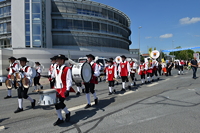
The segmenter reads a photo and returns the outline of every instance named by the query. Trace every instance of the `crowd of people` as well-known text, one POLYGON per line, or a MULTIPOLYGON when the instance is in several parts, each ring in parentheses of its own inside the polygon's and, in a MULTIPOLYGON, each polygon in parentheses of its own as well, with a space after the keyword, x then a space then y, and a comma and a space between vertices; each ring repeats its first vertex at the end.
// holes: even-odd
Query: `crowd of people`
MULTIPOLYGON (((131 89, 131 86, 136 86, 136 74, 140 75, 141 80, 141 84, 146 84, 159 80, 161 75, 171 76, 171 71, 174 67, 178 70, 178 74, 183 74, 184 67, 186 64, 191 66, 194 72, 193 74, 193 78, 196 78, 197 63, 196 58, 189 63, 182 61, 170 62, 172 61, 164 62, 159 62, 155 59, 149 58, 145 58, 145 60, 141 60, 139 65, 138 63, 131 59, 129 61, 125 55, 120 56, 121 60, 117 62, 111 57, 104 66, 104 70, 106 81, 108 84, 108 96, 116 93, 115 85, 118 84, 118 79, 120 78, 122 83, 122 87, 121 92, 125 92, 127 89, 131 89)), ((56 126, 64 122, 61 111, 63 110, 65 113, 65 120, 66 122, 70 121, 70 112, 64 103, 65 99, 69 96, 69 92, 74 91, 72 88, 73 77, 72 76, 72 67, 66 66, 65 62, 69 59, 64 55, 60 54, 51 58, 50 57, 51 63, 48 74, 48 78, 50 83, 50 88, 57 90, 57 95, 58 101, 55 105, 56 112, 58 117, 57 121, 52 125, 56 126)), ((33 92, 37 92, 44 88, 39 82, 41 75, 42 70, 40 62, 35 62, 35 69, 27 65, 28 61, 26 57, 17 58, 13 57, 9 57, 10 65, 8 69, 8 79, 11 79, 13 75, 17 72, 19 72, 30 81, 30 84, 32 84, 32 80, 33 78, 34 88, 33 92), (18 59, 20 63, 17 62, 18 59)), ((92 94, 96 106, 98 103, 98 99, 97 95, 95 91, 95 85, 98 84, 98 78, 100 74, 101 65, 95 62, 95 58, 92 54, 88 54, 86 62, 91 65, 92 72, 92 76, 89 82, 75 83, 77 87, 77 95, 80 95, 80 89, 86 96, 86 103, 85 109, 90 108, 91 104, 90 94, 92 94)), ((35 106, 36 100, 31 98, 28 94, 29 86, 28 87, 21 85, 17 86, 16 81, 13 81, 13 86, 17 89, 18 97, 18 108, 13 113, 18 113, 23 111, 23 99, 28 99, 31 103, 31 107, 34 108, 35 106)), ((5 99, 11 98, 12 94, 11 89, 8 89, 8 93, 5 99)))

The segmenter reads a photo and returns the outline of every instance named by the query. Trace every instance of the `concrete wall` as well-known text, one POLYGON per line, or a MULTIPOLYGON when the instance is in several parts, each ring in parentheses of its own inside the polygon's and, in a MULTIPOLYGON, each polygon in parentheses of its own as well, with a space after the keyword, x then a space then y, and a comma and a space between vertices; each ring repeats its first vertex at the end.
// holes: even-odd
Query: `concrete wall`
POLYGON ((24 13, 25 9, 24 9, 25 7, 24 0, 12 0, 11 3, 12 7, 11 5, 11 12, 12 16, 11 19, 12 41, 12 47, 15 48, 24 48, 25 46, 25 15, 24 13))
POLYGON ((46 4, 46 8, 45 6, 46 10, 46 19, 45 17, 46 21, 45 20, 46 23, 46 48, 52 48, 52 34, 51 29, 52 31, 52 26, 51 11, 51 0, 45 0, 46 4))

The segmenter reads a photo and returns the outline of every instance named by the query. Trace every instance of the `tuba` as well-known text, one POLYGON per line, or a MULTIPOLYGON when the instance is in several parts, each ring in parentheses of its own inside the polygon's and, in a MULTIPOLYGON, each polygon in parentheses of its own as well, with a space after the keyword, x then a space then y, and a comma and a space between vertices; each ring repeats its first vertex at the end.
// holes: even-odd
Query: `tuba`
POLYGON ((115 59, 115 61, 118 65, 121 61, 122 63, 122 59, 121 56, 117 56, 115 59))
POLYGON ((126 61, 130 62, 131 60, 132 62, 132 58, 128 57, 127 59, 126 57, 126 61))

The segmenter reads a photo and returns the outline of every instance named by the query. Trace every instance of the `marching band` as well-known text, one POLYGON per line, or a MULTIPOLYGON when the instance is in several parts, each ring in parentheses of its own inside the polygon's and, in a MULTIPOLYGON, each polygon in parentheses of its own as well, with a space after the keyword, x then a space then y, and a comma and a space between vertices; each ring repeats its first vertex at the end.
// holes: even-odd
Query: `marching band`
MULTIPOLYGON (((68 122, 70 121, 70 112, 64 103, 65 99, 69 96, 69 92, 75 92, 72 87, 72 82, 74 81, 77 87, 77 91, 76 95, 80 95, 80 91, 85 92, 87 103, 85 109, 91 107, 90 93, 92 94, 94 99, 95 105, 99 104, 97 95, 95 91, 95 84, 98 84, 98 79, 100 72, 101 67, 95 60, 95 56, 91 54, 86 55, 87 59, 85 63, 89 63, 90 69, 84 71, 84 73, 90 74, 91 69, 91 77, 88 81, 82 80, 82 82, 75 82, 74 78, 81 75, 78 74, 73 74, 73 68, 74 66, 78 68, 81 66, 72 65, 72 67, 65 66, 65 62, 69 59, 64 55, 60 54, 51 58, 50 57, 51 63, 48 73, 48 77, 50 84, 51 90, 56 90, 56 96, 55 107, 58 119, 53 125, 55 126, 60 124, 64 122, 61 111, 63 110, 65 113, 65 121, 68 122), (86 87, 83 90, 82 84, 86 87)), ((124 55, 120 56, 115 57, 115 61, 112 57, 108 60, 104 71, 106 76, 106 81, 108 84, 108 95, 116 94, 115 83, 116 81, 118 85, 118 78, 121 78, 122 83, 122 87, 121 91, 124 92, 126 91, 126 82, 128 85, 128 89, 131 89, 131 86, 136 86, 136 73, 141 76, 141 81, 142 85, 153 82, 155 79, 159 80, 159 76, 161 76, 161 70, 167 76, 171 76, 171 70, 174 66, 173 62, 164 63, 158 62, 156 59, 158 58, 157 54, 155 58, 145 58, 145 60, 141 60, 139 65, 137 65, 137 60, 131 59, 133 58, 128 58, 124 55)), ((8 95, 3 99, 11 98, 12 96, 10 86, 12 86, 17 89, 18 97, 18 109, 13 113, 18 113, 23 111, 23 99, 28 99, 31 103, 31 107, 34 108, 35 106, 36 100, 31 98, 28 94, 29 87, 31 87, 32 79, 34 79, 34 92, 38 92, 40 91, 37 87, 38 84, 42 90, 44 88, 39 82, 42 70, 40 62, 35 62, 36 67, 36 76, 33 76, 33 72, 31 67, 27 65, 28 61, 26 57, 22 57, 17 59, 14 57, 9 57, 10 65, 8 69, 8 73, 6 85, 8 89, 8 95), (20 60, 20 66, 19 64, 16 60, 20 60)), ((183 74, 183 68, 184 62, 179 60, 178 65, 178 74, 183 74)), ((81 74, 82 79, 84 77, 81 74)))

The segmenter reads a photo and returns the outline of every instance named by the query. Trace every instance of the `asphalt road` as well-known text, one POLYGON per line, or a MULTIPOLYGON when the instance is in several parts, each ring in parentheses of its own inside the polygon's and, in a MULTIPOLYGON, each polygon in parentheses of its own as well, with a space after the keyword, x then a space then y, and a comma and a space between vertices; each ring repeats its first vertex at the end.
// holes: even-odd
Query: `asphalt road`
MULTIPOLYGON (((70 93, 70 95, 65 102, 71 113, 71 121, 68 123, 64 123, 59 126, 53 126, 53 123, 57 120, 57 116, 55 112, 54 106, 43 107, 38 105, 34 109, 30 109, 30 103, 28 100, 24 100, 24 111, 17 114, 12 113, 18 108, 16 93, 15 89, 13 92, 13 98, 4 100, 3 98, 6 94, 6 89, 0 89, 0 132, 7 133, 17 132, 20 133, 52 133, 80 133, 84 132, 95 133, 170 133, 200 133, 200 127, 199 125, 200 121, 200 78, 195 80, 191 78, 192 76, 192 71, 185 71, 184 75, 177 75, 177 71, 173 69, 173 76, 166 77, 162 75, 160 80, 146 85, 140 85, 141 81, 137 81, 137 86, 132 88, 132 90, 128 90, 124 93, 120 92, 121 88, 121 84, 117 85, 116 88, 118 92, 114 95, 108 96, 108 84, 104 82, 99 83, 96 87, 97 95, 99 99, 99 104, 88 109, 84 109, 86 101, 85 95, 81 93, 81 96, 76 96, 75 93, 70 93)), ((32 93, 33 88, 30 88, 29 92, 30 96, 38 101, 39 97, 38 93, 32 93)), ((45 85, 44 89, 48 89, 48 85, 45 85)), ((200 76, 199 71, 196 76, 200 76)), ((93 100, 92 95, 90 100, 93 100)))

